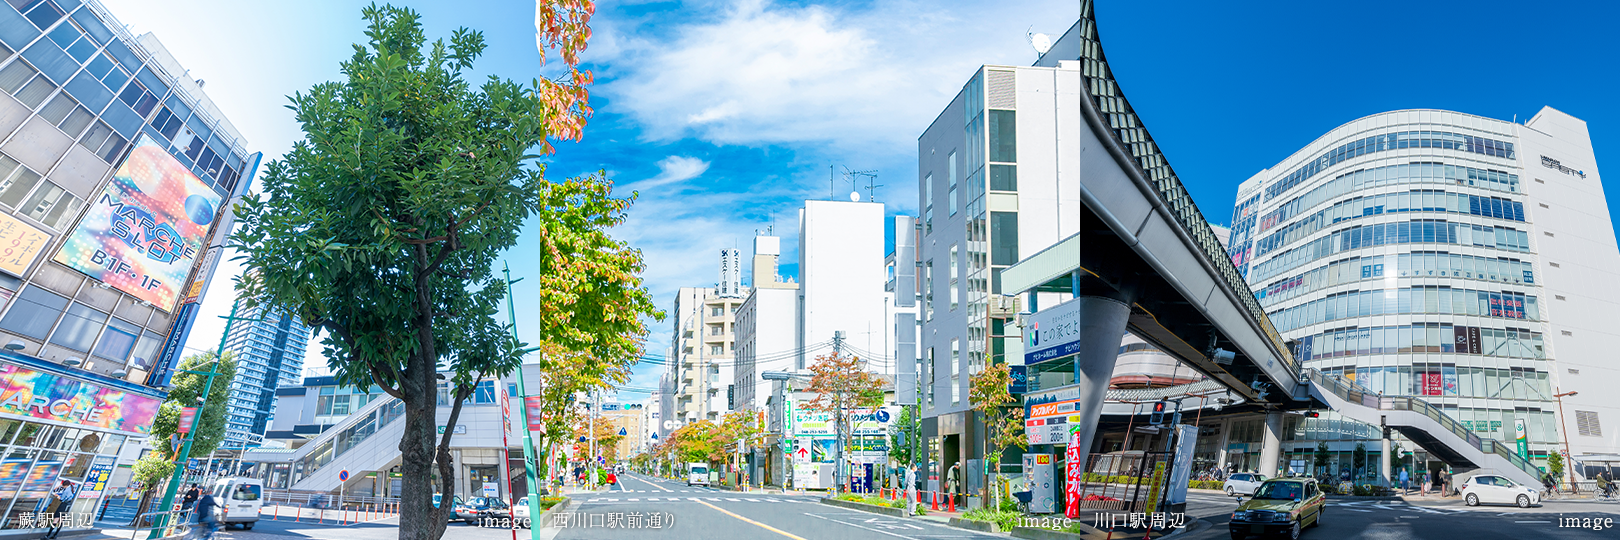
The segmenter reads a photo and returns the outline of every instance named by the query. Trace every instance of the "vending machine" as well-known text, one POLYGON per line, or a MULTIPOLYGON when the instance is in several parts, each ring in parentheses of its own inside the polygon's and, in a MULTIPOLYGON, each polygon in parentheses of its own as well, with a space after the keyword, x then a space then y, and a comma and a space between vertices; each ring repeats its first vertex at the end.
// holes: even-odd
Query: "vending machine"
POLYGON ((1053 472, 1053 456, 1049 454, 1040 454, 1026 453, 1023 457, 1023 468, 1027 485, 1032 497, 1027 508, 1029 513, 1055 513, 1055 486, 1053 472))

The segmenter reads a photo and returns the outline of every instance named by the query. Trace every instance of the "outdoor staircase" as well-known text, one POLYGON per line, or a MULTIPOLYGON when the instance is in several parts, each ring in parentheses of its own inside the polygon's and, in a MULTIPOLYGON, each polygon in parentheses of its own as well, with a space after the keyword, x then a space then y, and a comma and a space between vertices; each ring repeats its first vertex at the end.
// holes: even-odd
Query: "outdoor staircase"
POLYGON ((1343 416, 1366 424, 1394 429, 1452 467, 1456 485, 1477 474, 1493 474, 1505 477, 1526 486, 1539 487, 1542 471, 1514 452, 1512 446, 1492 439, 1482 439, 1437 407, 1419 398, 1383 396, 1344 378, 1323 373, 1315 369, 1306 369, 1312 395, 1343 416))

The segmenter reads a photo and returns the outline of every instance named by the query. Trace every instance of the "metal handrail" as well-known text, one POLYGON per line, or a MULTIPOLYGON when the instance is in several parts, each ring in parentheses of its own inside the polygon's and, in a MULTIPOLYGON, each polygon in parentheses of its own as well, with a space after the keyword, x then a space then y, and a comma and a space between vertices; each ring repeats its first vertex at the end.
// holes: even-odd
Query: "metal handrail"
POLYGON ((1306 375, 1321 388, 1325 388, 1348 401, 1359 402, 1374 409, 1385 410, 1409 410, 1421 413, 1439 423, 1442 427, 1468 442, 1475 449, 1500 456, 1519 469, 1536 477, 1541 477, 1542 471, 1495 439, 1484 439, 1467 429, 1441 409, 1421 399, 1410 397, 1378 397, 1373 391, 1340 376, 1331 376, 1314 368, 1306 368, 1306 375))
POLYGON ((135 527, 131 532, 130 540, 134 540, 143 531, 151 531, 161 529, 170 529, 182 531, 177 536, 184 536, 188 535, 193 524, 190 510, 173 510, 162 512, 150 512, 138 515, 135 521, 135 527), (180 520, 168 519, 161 520, 155 519, 149 520, 155 525, 143 528, 141 524, 148 521, 149 516, 164 516, 169 515, 180 517, 180 520))

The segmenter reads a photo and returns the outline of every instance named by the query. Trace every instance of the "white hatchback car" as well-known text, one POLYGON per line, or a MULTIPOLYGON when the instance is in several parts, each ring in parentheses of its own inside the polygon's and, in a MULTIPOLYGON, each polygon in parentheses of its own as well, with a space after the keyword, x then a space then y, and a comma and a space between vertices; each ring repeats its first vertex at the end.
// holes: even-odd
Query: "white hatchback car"
POLYGON ((1524 508, 1540 504, 1540 494, 1536 489, 1518 484, 1507 478, 1500 476, 1482 474, 1471 477, 1457 488, 1468 506, 1476 506, 1482 503, 1511 504, 1524 508))
POLYGON ((1247 495, 1253 495, 1260 485, 1267 479, 1264 475, 1255 473, 1234 473, 1224 482, 1223 489, 1228 496, 1247 495))

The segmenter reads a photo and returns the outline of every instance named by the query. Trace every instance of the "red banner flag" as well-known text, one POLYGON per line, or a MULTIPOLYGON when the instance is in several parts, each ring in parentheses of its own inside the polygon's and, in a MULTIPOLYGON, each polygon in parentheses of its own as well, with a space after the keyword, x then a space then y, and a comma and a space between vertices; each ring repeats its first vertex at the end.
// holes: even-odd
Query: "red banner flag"
POLYGON ((186 407, 182 409, 177 430, 178 433, 190 433, 195 422, 197 409, 193 407, 186 407))
POLYGON ((524 404, 528 431, 543 431, 542 415, 543 405, 540 396, 528 396, 524 398, 524 404))
POLYGON ((1066 495, 1065 516, 1069 519, 1078 519, 1081 499, 1081 488, 1083 481, 1084 464, 1080 462, 1082 458, 1082 438, 1079 430, 1073 430, 1070 435, 1070 440, 1066 449, 1065 480, 1066 495))

